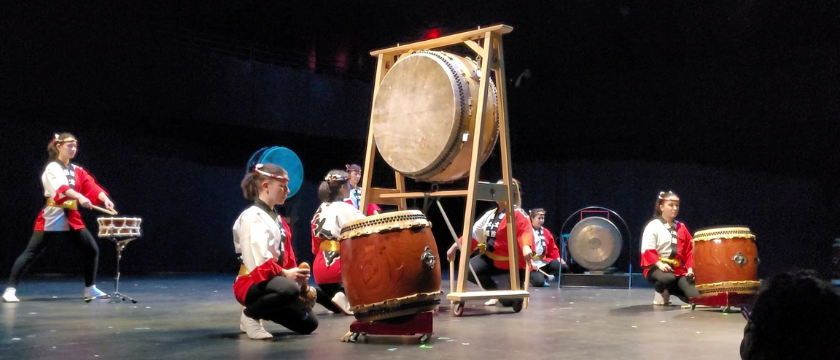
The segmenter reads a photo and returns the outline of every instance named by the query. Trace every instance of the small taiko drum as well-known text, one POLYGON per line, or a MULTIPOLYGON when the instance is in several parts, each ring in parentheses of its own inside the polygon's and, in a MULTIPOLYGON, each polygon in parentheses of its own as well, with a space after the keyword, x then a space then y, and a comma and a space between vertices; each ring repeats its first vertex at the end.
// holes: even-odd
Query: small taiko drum
POLYGON ((755 236, 748 227, 725 227, 707 228, 696 232, 693 239, 693 259, 696 287, 700 295, 699 299, 692 299, 693 303, 712 306, 739 306, 750 302, 760 286, 757 271, 760 262, 755 241, 755 236))
POLYGON ((342 279, 347 297, 356 318, 362 321, 373 321, 406 316, 434 309, 440 304, 441 288, 441 276, 440 263, 437 259, 438 251, 430 227, 430 223, 419 210, 392 212, 371 216, 348 223, 341 230, 340 252, 342 259, 342 279))
POLYGON ((374 98, 371 117, 371 124, 375 143, 384 160, 395 170, 406 176, 417 180, 438 183, 452 182, 468 175, 474 141, 481 141, 481 152, 479 159, 482 163, 489 157, 499 136, 499 117, 497 89, 490 78, 483 117, 478 122, 483 129, 482 139, 476 139, 478 130, 475 125, 477 113, 479 82, 483 76, 477 63, 471 59, 440 51, 418 51, 400 58, 382 79, 374 98))
POLYGON ((135 238, 141 236, 141 225, 142 219, 134 217, 100 217, 97 219, 99 228, 98 231, 98 237, 107 238, 135 238))

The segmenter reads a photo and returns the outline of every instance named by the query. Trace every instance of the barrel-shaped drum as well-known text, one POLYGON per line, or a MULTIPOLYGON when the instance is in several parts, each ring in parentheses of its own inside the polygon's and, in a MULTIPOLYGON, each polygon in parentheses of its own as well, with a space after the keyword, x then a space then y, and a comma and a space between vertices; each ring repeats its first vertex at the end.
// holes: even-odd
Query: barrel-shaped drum
MULTIPOLYGON (((471 59, 440 51, 419 51, 403 57, 396 62, 383 78, 374 99, 371 118, 371 125, 376 146, 385 161, 395 170, 415 180, 439 183, 451 182, 467 176, 469 172, 473 146, 478 130, 475 125, 477 113, 479 82, 483 76, 476 62, 471 59)), ((492 81, 488 81, 488 89, 483 116, 478 122, 483 130, 479 160, 483 163, 491 153, 499 136, 498 99, 496 87, 492 81)))
POLYGON ((98 227, 98 237, 105 238, 135 238, 141 236, 141 227, 142 219, 140 218, 126 217, 97 217, 98 227))
POLYGON ((342 279, 347 297, 356 318, 365 321, 381 320, 414 314, 436 308, 440 301, 441 273, 437 247, 428 221, 420 211, 398 211, 371 216, 348 223, 341 230, 340 252, 342 259, 342 279))
POLYGON ((707 228, 696 232, 693 239, 693 259, 696 287, 702 297, 715 296, 722 294, 754 294, 760 285, 757 273, 759 259, 754 235, 748 227, 725 227, 707 228))

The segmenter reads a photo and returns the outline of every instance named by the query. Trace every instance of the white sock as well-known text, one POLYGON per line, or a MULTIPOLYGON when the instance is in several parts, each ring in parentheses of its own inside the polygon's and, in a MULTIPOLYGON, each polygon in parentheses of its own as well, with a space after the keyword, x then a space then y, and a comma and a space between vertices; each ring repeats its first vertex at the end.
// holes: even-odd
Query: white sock
POLYGON ((349 301, 346 296, 343 292, 337 292, 331 300, 333 304, 340 308, 345 315, 353 315, 353 313, 350 309, 349 301))
POLYGON ((261 322, 261 321, 251 318, 245 315, 244 310, 241 314, 240 321, 240 329, 244 331, 251 339, 262 340, 274 338, 271 334, 265 330, 261 322))
POLYGON ((3 296, 2 297, 4 302, 10 303, 14 303, 19 302, 19 300, 16 296, 16 289, 14 288, 8 287, 4 292, 3 296))
POLYGON ((107 293, 103 292, 96 287, 96 285, 93 285, 89 287, 85 287, 84 293, 84 297, 88 298, 91 297, 104 298, 109 296, 107 293))

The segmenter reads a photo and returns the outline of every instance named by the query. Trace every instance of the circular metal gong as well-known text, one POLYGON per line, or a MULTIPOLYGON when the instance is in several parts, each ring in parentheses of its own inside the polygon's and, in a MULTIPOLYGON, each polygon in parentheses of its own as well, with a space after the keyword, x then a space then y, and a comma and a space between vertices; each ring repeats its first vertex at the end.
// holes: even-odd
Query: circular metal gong
POLYGON ((577 223, 572 230, 569 237, 569 250, 573 259, 587 269, 595 271, 600 270, 604 270, 613 264, 619 256, 622 248, 622 237, 617 227, 610 220, 600 217, 588 217, 577 223))

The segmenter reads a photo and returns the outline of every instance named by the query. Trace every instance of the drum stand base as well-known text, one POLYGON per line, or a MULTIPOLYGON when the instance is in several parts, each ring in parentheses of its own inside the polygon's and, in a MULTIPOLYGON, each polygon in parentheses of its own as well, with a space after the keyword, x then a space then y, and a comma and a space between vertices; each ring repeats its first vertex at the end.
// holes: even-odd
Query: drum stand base
POLYGON ((427 311, 399 318, 379 321, 362 321, 356 320, 350 326, 350 331, 341 338, 342 342, 356 343, 360 335, 366 336, 371 335, 410 336, 421 334, 420 343, 425 344, 431 337, 433 333, 433 311, 427 311))
POLYGON ((712 307, 723 307, 725 312, 729 312, 730 307, 739 307, 752 303, 756 295, 755 293, 744 294, 732 292, 726 292, 713 295, 696 297, 690 299, 692 311, 696 305, 700 305, 712 307))
MULTIPOLYGON (((131 238, 121 239, 112 237, 111 240, 115 243, 116 247, 116 258, 117 260, 116 265, 115 286, 115 290, 112 294, 110 303, 117 303, 119 298, 123 301, 129 300, 133 303, 137 303, 138 301, 120 292, 119 291, 120 271, 120 267, 121 253, 122 251, 128 243, 136 239, 137 238, 131 238)), ((91 301, 86 299, 87 302, 91 301)))

